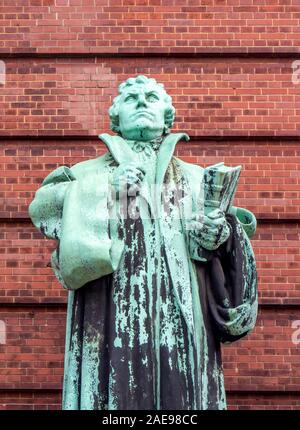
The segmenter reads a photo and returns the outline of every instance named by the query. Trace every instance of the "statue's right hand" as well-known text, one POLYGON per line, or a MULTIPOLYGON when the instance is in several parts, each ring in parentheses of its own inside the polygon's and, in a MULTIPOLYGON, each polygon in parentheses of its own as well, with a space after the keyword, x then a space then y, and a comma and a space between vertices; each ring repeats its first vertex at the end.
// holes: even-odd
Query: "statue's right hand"
POLYGON ((142 181, 145 175, 145 171, 144 168, 133 163, 127 164, 121 164, 114 172, 112 180, 112 184, 114 188, 117 193, 126 193, 130 195, 134 195, 134 194, 140 187, 142 181))

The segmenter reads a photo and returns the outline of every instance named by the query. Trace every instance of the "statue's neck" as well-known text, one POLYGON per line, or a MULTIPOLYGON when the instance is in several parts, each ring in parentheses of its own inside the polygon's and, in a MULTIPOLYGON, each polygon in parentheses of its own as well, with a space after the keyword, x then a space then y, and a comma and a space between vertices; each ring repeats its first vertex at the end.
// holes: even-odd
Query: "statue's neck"
POLYGON ((163 140, 162 136, 158 137, 158 138, 147 141, 132 140, 124 139, 129 146, 130 146, 132 150, 138 153, 143 152, 150 155, 152 151, 157 152, 163 140))

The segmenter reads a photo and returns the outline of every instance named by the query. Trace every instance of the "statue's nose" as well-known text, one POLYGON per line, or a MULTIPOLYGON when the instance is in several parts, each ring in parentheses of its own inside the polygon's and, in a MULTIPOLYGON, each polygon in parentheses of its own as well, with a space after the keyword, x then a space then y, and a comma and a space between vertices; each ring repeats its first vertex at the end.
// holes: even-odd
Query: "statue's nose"
POLYGON ((138 97, 137 107, 144 106, 148 105, 147 104, 145 97, 145 95, 144 94, 140 94, 138 97))

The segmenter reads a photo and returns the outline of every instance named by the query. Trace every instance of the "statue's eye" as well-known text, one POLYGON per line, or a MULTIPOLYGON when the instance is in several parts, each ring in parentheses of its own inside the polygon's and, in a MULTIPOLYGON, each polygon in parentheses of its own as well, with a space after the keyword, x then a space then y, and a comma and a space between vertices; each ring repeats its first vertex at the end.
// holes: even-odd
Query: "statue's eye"
POLYGON ((159 100, 157 99, 159 99, 157 95, 153 94, 149 94, 147 97, 147 101, 151 102, 155 102, 159 100))
POLYGON ((136 98, 136 96, 134 95, 129 95, 125 98, 125 102, 129 101, 130 102, 135 100, 136 98))

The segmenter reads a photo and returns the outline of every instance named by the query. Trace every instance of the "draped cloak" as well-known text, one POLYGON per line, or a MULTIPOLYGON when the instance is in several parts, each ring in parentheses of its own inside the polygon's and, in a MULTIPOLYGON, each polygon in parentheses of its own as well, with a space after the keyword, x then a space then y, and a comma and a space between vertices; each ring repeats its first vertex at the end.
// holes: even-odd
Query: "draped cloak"
POLYGON ((199 197, 204 169, 174 157, 173 153, 178 139, 188 139, 187 134, 171 134, 164 139, 157 153, 153 149, 149 156, 136 152, 122 137, 103 134, 101 137, 109 151, 101 157, 79 163, 70 168, 61 166, 46 177, 28 210, 35 225, 46 237, 57 240, 57 246, 52 255, 52 267, 61 284, 69 290, 68 299, 63 396, 63 409, 90 409, 97 410, 132 409, 153 410, 226 409, 226 403, 220 346, 222 342, 232 342, 244 336, 254 327, 257 313, 257 281, 255 261, 249 238, 255 233, 256 221, 254 215, 246 209, 231 207, 226 217, 231 231, 229 239, 215 251, 206 251, 189 232, 186 223, 191 214, 202 210, 199 197), (125 208, 121 199, 113 199, 110 186, 113 173, 119 164, 143 161, 146 172, 139 194, 128 199, 125 208), (156 183, 155 192, 150 187, 156 183))

